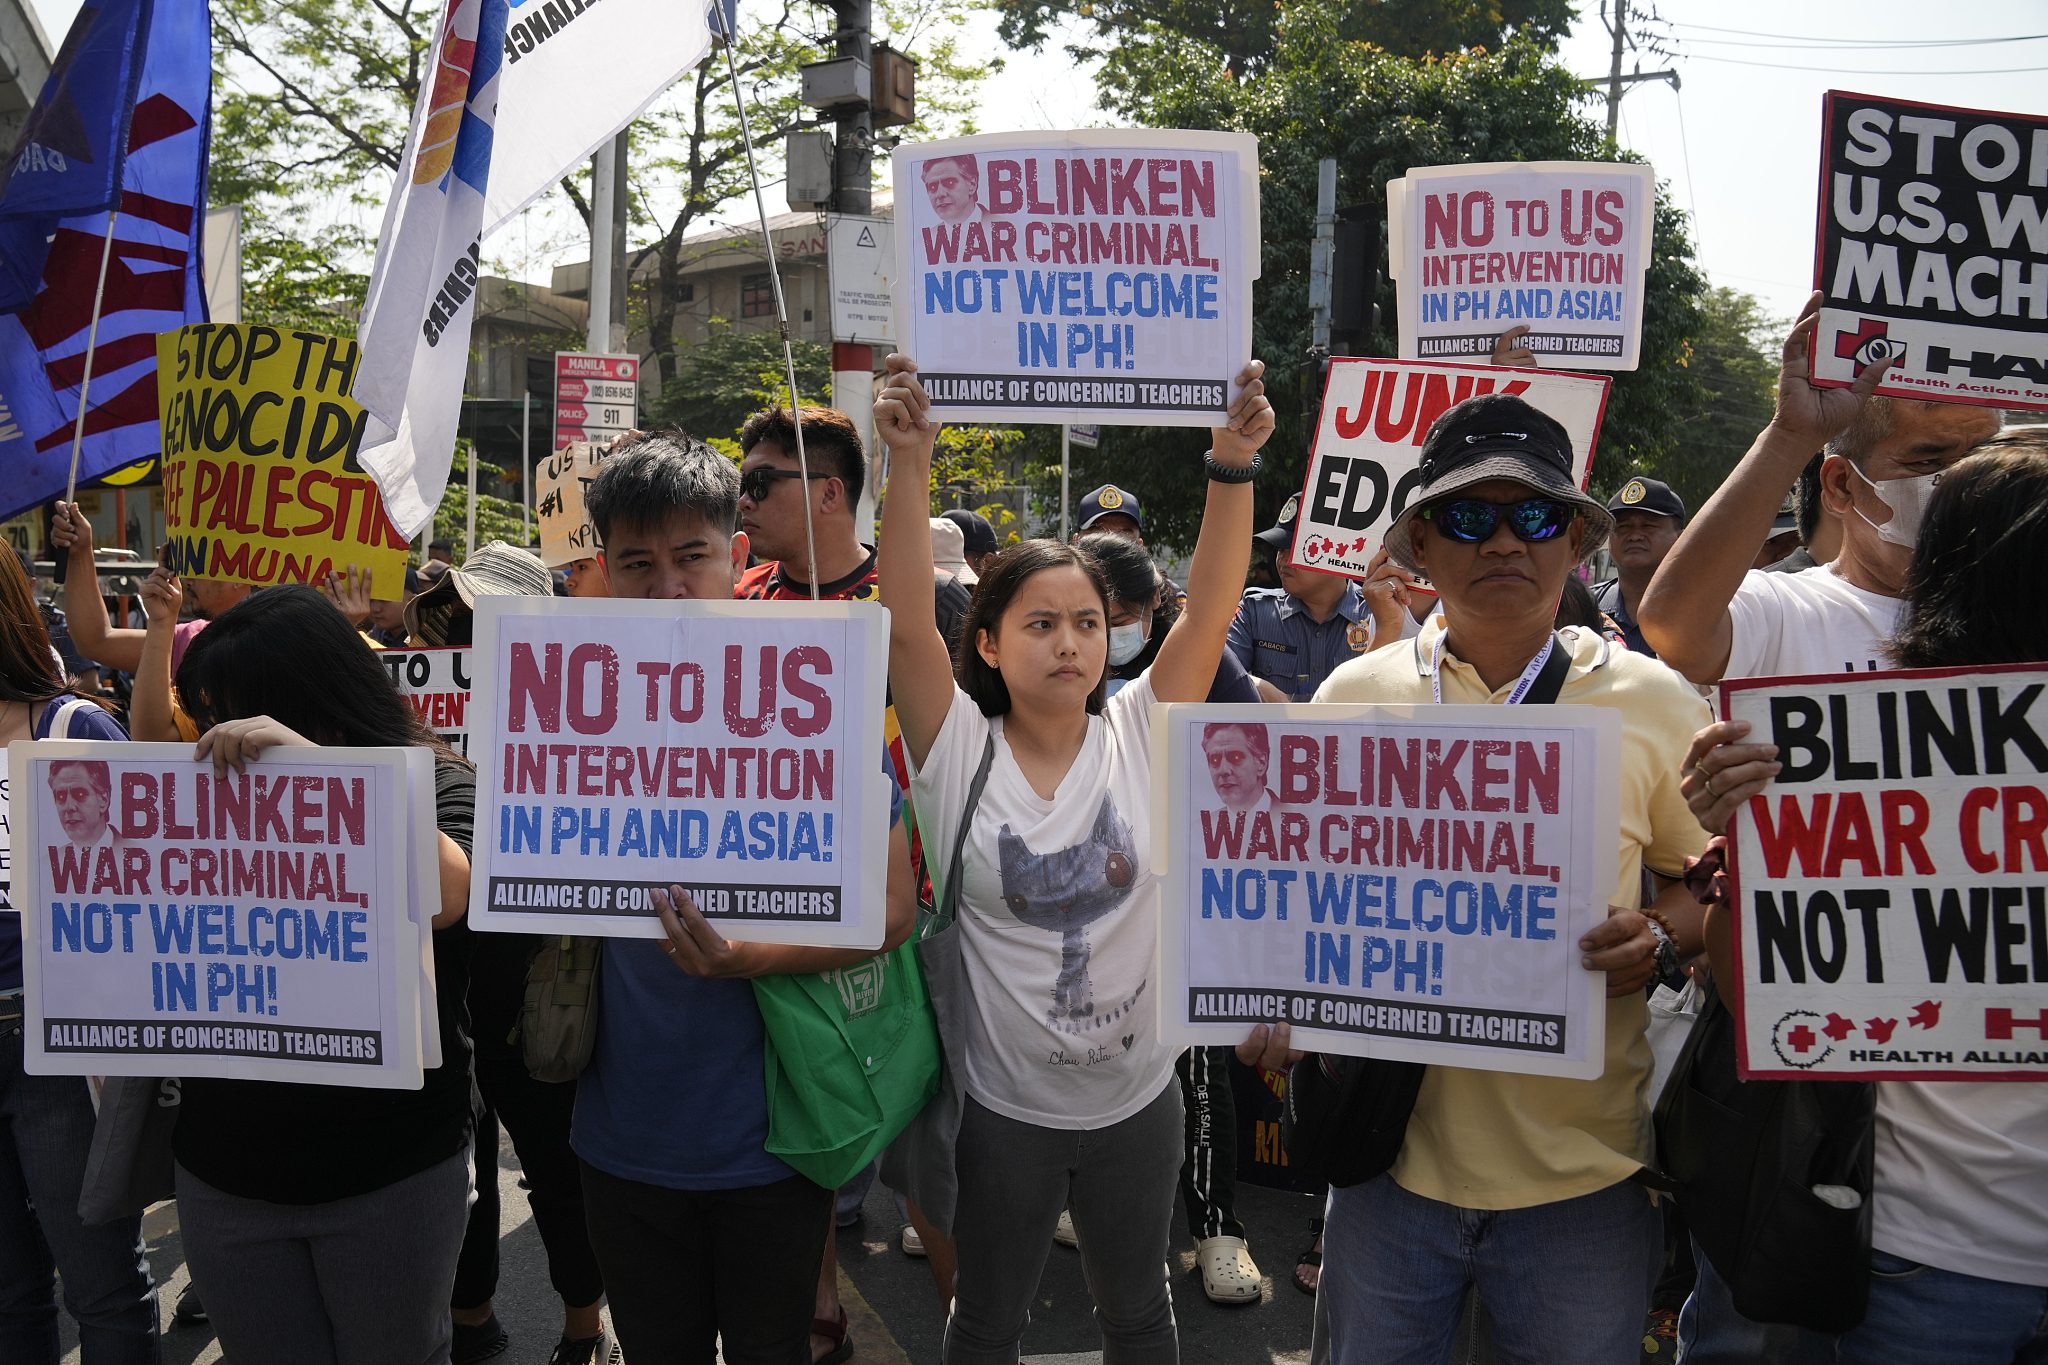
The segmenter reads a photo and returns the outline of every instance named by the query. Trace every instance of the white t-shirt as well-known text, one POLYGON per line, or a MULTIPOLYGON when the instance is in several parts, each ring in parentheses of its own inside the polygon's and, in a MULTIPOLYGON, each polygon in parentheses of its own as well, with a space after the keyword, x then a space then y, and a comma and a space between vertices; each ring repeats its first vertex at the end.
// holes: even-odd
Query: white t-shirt
POLYGON ((988 735, 996 736, 994 760, 963 851, 959 917, 962 959, 973 1003, 964 1053, 964 1090, 997 1114, 1052 1129, 1094 1129, 1120 1122, 1156 1099, 1170 1079, 1175 1055, 1157 1039, 1154 964, 1158 933, 1157 883, 1150 861, 1150 709, 1154 700, 1149 671, 1111 697, 1102 716, 1091 717, 1083 746, 1049 802, 1032 790, 1002 734, 1002 718, 985 718, 972 698, 959 689, 934 745, 912 781, 912 797, 935 874, 942 876, 988 735))
MULTIPOLYGON (((1872 1242, 1881 1251, 1949 1271, 2012 1283, 2048 1286, 2048 1084, 2000 1082, 1882 1082, 1878 1084, 1872 1242)), ((1905 602, 1854 587, 1824 566, 1792 574, 1749 572, 1729 607, 1733 636, 1726 678, 1803 675, 1888 668, 1881 644, 1896 630, 1905 602)))

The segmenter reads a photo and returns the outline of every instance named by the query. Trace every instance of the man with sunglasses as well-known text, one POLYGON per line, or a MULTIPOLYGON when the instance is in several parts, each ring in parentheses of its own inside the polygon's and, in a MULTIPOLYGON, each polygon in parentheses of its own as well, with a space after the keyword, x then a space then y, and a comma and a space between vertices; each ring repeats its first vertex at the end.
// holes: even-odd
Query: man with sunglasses
MULTIPOLYGON (((1592 1081, 1430 1066, 1392 1170, 1371 1181, 1332 1192, 1321 1293, 1328 1298, 1332 1365, 1447 1358, 1468 1287, 1476 1285, 1490 1312, 1503 1358, 1573 1361, 1576 1365, 1633 1365, 1662 1248, 1661 1224, 1642 1176, 1651 1157, 1645 988, 1674 937, 1679 954, 1700 952, 1700 912, 1676 877, 1706 841, 1679 788, 1679 763, 1707 708, 1675 673, 1583 629, 1551 626, 1565 579, 1610 533, 1611 514, 1575 484, 1569 436, 1557 422, 1516 396, 1473 397, 1438 419, 1424 439, 1421 488, 1383 538, 1392 561, 1433 581, 1442 606, 1415 637, 1339 666, 1314 699, 1341 702, 1511 704, 1553 687, 1557 703, 1617 708, 1623 717, 1619 875, 1605 920, 1578 941, 1580 969, 1607 975, 1605 1071, 1592 1081), (1659 895, 1649 915, 1639 910, 1641 867, 1659 874, 1659 895)), ((1239 1054, 1269 1066, 1285 1065, 1288 1028, 1259 1028, 1239 1054)))

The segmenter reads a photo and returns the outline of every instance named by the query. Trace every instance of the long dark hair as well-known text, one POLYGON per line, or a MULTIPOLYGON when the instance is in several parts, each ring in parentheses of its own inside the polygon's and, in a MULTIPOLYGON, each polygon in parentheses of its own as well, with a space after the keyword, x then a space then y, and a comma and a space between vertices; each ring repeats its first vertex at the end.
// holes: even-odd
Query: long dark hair
POLYGON ((1998 663, 2048 661, 2048 605, 2038 588, 2048 576, 2048 430, 2024 429, 1996 435, 1942 474, 1921 528, 1906 582, 1907 608, 1887 649, 1900 667, 1964 667, 1998 663))
MULTIPOLYGON (((957 682, 987 717, 1005 715, 1012 709, 1011 697, 999 670, 988 665, 976 647, 982 630, 996 638, 1002 617, 1028 579, 1047 570, 1068 566, 1080 567, 1101 600, 1106 624, 1112 594, 1099 563, 1074 546, 1050 540, 1027 540, 1007 548, 993 559, 980 577, 963 620, 955 668, 957 682)), ((1107 667, 1105 655, 1105 669, 1085 703, 1090 714, 1102 712, 1107 667)))
POLYGON ((433 733, 401 693, 378 655, 320 593, 302 584, 284 584, 250 595, 194 636, 176 676, 181 703, 202 732, 224 721, 267 715, 318 744, 334 746, 422 746, 459 761, 459 756, 433 733))
POLYGON ((44 702, 68 691, 52 649, 52 643, 19 558, 11 550, 0 554, 0 615, 4 615, 4 627, 0 627, 0 701, 28 703, 44 702))
POLYGON ((1101 568, 1112 601, 1130 610, 1139 612, 1151 608, 1158 593, 1158 577, 1151 558, 1142 545, 1124 536, 1105 532, 1083 534, 1076 547, 1101 568))

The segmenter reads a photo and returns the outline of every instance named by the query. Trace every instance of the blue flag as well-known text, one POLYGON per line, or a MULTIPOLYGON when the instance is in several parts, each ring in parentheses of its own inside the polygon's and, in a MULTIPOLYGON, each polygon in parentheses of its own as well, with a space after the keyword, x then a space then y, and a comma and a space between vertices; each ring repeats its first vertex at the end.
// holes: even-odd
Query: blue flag
POLYGON ((0 520, 63 494, 109 220, 114 214, 78 477, 81 483, 159 452, 155 333, 208 319, 200 275, 210 120, 210 33, 205 0, 107 0, 82 8, 18 145, 0 207, 0 520), (118 106, 119 126, 106 131, 96 121, 118 106), (126 34, 125 48, 104 39, 107 32, 126 34), (92 177, 67 178, 84 168, 92 177))

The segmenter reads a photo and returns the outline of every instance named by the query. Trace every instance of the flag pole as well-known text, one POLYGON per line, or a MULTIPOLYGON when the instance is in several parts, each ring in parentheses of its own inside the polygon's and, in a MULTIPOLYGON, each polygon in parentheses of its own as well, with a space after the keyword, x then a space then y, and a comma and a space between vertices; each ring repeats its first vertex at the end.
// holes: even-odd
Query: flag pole
POLYGON ((774 295, 787 377, 791 393, 791 415, 804 498, 804 515, 811 598, 816 602, 820 597, 807 459, 801 426, 800 407, 786 301, 769 228, 734 52, 736 38, 722 0, 718 0, 710 7, 719 17, 745 152, 774 295))
MULTIPOLYGON (((97 280, 84 360, 84 369, 71 449, 65 503, 75 504, 77 475, 96 345, 97 330, 103 304, 105 282, 109 266, 118 204, 109 206, 101 260, 97 280)), ((66 581, 69 558, 68 551, 64 556, 54 557, 53 580, 60 584, 66 581)))

